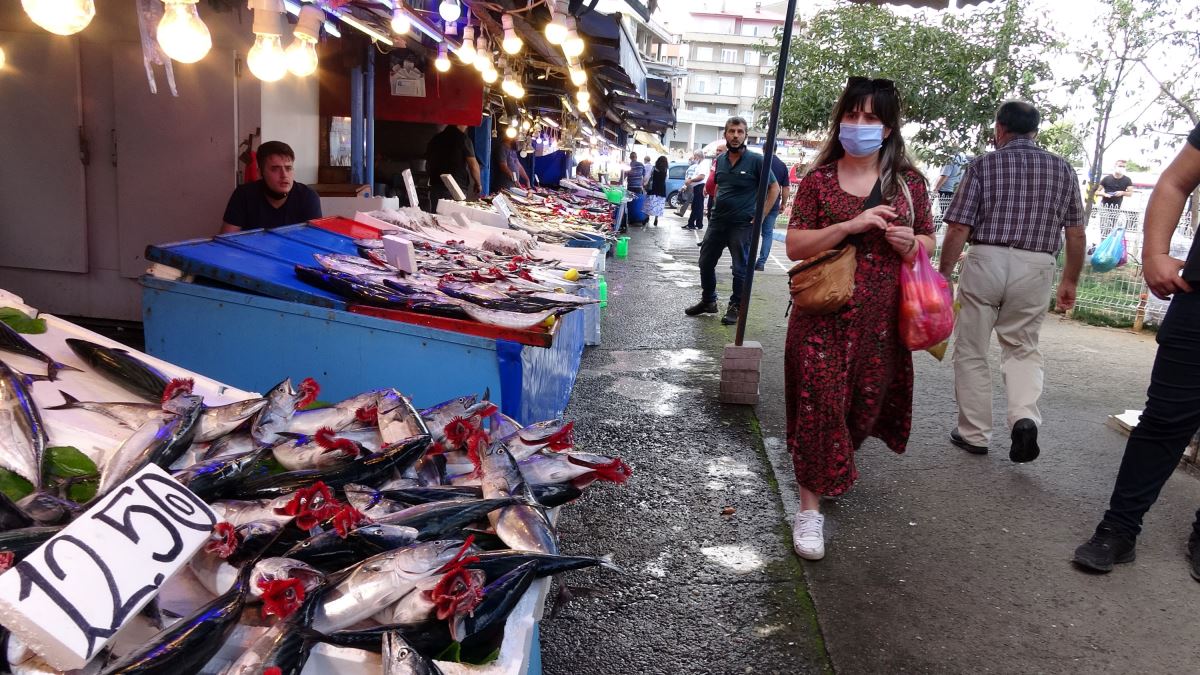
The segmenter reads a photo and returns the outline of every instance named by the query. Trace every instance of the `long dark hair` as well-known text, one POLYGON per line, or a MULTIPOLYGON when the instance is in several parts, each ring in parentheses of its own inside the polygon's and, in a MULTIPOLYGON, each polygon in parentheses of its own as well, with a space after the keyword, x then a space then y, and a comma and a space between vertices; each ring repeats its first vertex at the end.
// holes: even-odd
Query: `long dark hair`
POLYGON ((883 142, 880 152, 880 177, 883 194, 889 202, 904 190, 902 185, 904 172, 914 172, 924 181, 925 177, 916 167, 908 153, 901 132, 901 101, 894 84, 889 80, 851 77, 834 108, 827 137, 811 167, 815 168, 829 164, 842 158, 846 154, 839 137, 841 119, 846 114, 861 109, 865 100, 870 99, 873 112, 890 132, 883 142))
POLYGON ((654 169, 664 173, 668 169, 669 163, 667 156, 660 156, 656 161, 654 165, 654 169))

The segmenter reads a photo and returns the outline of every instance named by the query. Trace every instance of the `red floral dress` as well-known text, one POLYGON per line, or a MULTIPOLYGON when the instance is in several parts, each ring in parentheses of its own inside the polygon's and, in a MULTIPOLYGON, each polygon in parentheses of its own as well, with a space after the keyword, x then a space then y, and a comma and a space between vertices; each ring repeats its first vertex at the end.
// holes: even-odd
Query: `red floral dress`
MULTIPOLYGON (((858 477, 853 455, 869 435, 879 438, 894 452, 904 453, 910 432, 913 388, 912 356, 900 339, 898 328, 901 257, 887 242, 882 230, 872 230, 861 235, 857 247, 854 295, 842 310, 824 317, 791 313, 785 352, 785 371, 788 441, 798 484, 818 494, 833 496, 845 493, 858 477)), ((836 162, 813 170, 797 187, 788 229, 821 229, 853 218, 863 211, 864 198, 845 193, 838 182, 836 162)), ((933 234, 930 206, 925 181, 916 172, 906 175, 916 216, 913 225, 916 234, 933 234)), ((899 194, 890 204, 903 216, 909 212, 907 201, 899 194)))

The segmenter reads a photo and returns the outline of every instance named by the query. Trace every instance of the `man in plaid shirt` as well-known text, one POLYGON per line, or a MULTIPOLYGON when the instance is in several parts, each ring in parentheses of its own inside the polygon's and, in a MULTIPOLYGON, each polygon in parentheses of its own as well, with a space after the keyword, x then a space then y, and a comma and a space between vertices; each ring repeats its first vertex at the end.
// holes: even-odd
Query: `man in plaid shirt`
POLYGON ((1066 260, 1057 295, 1058 310, 1065 311, 1073 307, 1085 249, 1082 202, 1076 175, 1067 161, 1035 145, 1040 113, 1031 104, 1010 100, 998 108, 994 130, 996 150, 971 162, 944 217, 947 226, 939 271, 949 280, 966 242, 972 246, 960 274, 957 298, 961 306, 957 324, 954 355, 955 393, 959 411, 957 427, 950 434, 951 443, 973 454, 987 454, 992 430, 992 384, 988 352, 993 330, 1001 343, 1001 368, 1006 386, 1011 437, 1010 459, 1015 462, 1030 462, 1039 455, 1037 436, 1042 417, 1037 405, 1043 388, 1043 364, 1038 341, 1056 271, 1056 257, 1065 237, 1066 260))

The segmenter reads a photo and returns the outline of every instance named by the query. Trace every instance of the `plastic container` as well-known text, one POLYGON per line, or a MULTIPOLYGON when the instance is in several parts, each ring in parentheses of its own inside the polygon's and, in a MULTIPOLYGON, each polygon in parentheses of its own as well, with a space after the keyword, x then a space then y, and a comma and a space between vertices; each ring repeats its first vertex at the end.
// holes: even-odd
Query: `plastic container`
POLYGON ((608 288, 605 276, 599 276, 598 291, 600 306, 602 308, 606 307, 608 303, 608 288))
POLYGON ((644 192, 636 192, 628 205, 628 223, 648 223, 649 217, 645 210, 646 196, 644 192))
POLYGON ((604 187, 604 194, 609 203, 618 204, 622 202, 625 198, 626 190, 624 187, 604 187))
POLYGON ((618 239, 616 245, 616 252, 615 254, 617 258, 625 258, 628 254, 629 236, 623 236, 618 239))

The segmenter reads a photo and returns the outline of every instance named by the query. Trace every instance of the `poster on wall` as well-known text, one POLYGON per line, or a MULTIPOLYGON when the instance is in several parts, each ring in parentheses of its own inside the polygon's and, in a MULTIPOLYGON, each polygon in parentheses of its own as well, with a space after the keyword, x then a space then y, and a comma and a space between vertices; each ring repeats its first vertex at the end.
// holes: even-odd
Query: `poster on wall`
POLYGON ((393 56, 389 77, 390 85, 390 92, 392 96, 426 98, 426 87, 425 74, 421 66, 423 65, 418 58, 410 53, 403 53, 393 56))
POLYGON ((351 163, 351 117, 334 117, 330 119, 329 148, 330 153, 329 165, 335 167, 349 167, 351 163))

